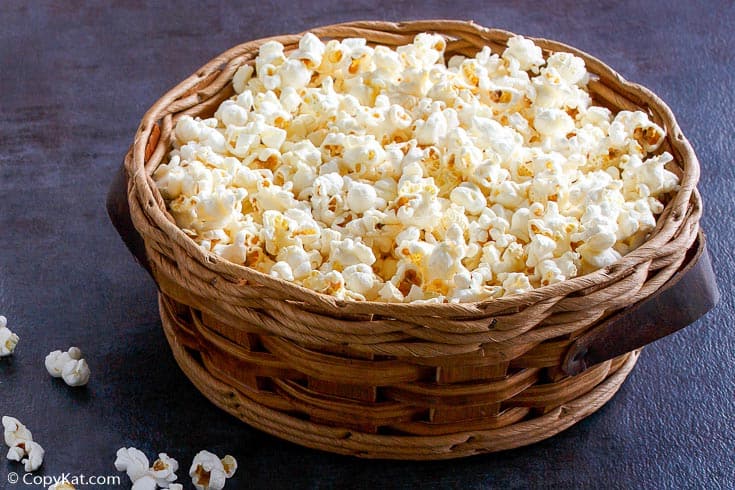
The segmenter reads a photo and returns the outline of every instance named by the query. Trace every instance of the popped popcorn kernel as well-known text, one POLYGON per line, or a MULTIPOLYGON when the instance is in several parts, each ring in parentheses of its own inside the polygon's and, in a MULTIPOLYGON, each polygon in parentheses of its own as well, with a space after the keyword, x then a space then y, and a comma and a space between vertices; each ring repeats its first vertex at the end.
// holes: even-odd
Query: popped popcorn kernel
POLYGON ((0 358, 9 356, 13 354, 19 341, 19 336, 11 331, 7 326, 7 317, 0 315, 0 358))
POLYGON ((19 462, 23 464, 25 472, 33 472, 39 469, 43 462, 45 451, 37 442, 33 441, 32 433, 18 420, 9 416, 3 416, 2 421, 5 443, 9 448, 7 455, 8 460, 19 462))
POLYGON ((237 461, 230 454, 221 459, 209 451, 203 450, 195 456, 189 471, 193 484, 197 490, 223 490, 227 479, 233 476, 237 468, 237 461))
POLYGON ((71 347, 65 352, 57 350, 48 354, 45 359, 45 366, 49 374, 53 377, 62 378, 67 385, 74 387, 78 387, 86 385, 89 381, 91 372, 87 363, 82 357, 81 350, 77 347, 71 347))
MULTIPOLYGON (((667 133, 643 111, 618 111, 594 105, 587 87, 590 79, 584 60, 568 52, 546 53, 530 39, 511 36, 504 51, 495 54, 486 46, 473 57, 455 56, 446 61, 447 40, 439 34, 421 33, 404 47, 369 46, 364 38, 323 41, 308 32, 290 53, 275 40, 264 43, 254 61, 237 69, 232 80, 235 95, 222 103, 209 119, 181 116, 173 129, 173 151, 152 175, 175 221, 200 247, 227 260, 341 299, 398 302, 472 302, 527 292, 605 267, 641 245, 653 230, 669 194, 677 190, 680 180, 670 167, 674 157, 660 149, 667 133)), ((59 352, 46 365, 54 375, 61 375, 72 355, 59 352)), ((72 384, 83 380, 83 370, 69 367, 72 384)), ((3 350, 3 330, 0 326, 0 356, 3 350)))
POLYGON ((179 467, 177 460, 169 456, 165 453, 160 453, 157 460, 149 467, 149 460, 143 452, 133 447, 121 448, 117 451, 114 465, 117 471, 125 471, 130 480, 134 489, 149 489, 154 490, 158 488, 165 488, 174 489, 182 486, 174 483, 178 477, 175 473, 179 467))

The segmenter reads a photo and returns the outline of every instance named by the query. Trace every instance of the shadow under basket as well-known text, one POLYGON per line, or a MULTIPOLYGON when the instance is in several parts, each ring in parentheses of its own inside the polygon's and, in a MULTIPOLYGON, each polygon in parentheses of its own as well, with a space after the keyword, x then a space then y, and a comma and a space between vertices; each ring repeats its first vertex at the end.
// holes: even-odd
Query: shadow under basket
MULTIPOLYGON (((520 295, 468 304, 396 304, 339 300, 237 265, 201 249, 176 226, 150 176, 171 149, 172 128, 181 115, 208 116, 233 93, 231 80, 238 67, 253 62, 262 40, 241 44, 217 57, 159 99, 145 115, 108 197, 108 213, 130 250, 157 282, 163 329, 178 363, 197 388, 218 406, 256 428, 305 446, 358 457, 423 460, 453 458, 519 447, 553 436, 597 410, 615 394, 636 363, 641 347, 690 324, 714 306, 719 297, 699 223, 702 207, 696 184, 700 173, 696 156, 667 105, 645 88, 628 82, 598 60, 574 48, 553 41, 533 39, 545 52, 568 51, 584 59, 593 77, 588 87, 595 103, 617 110, 642 110, 668 132, 662 149, 675 156, 668 168, 680 176, 681 187, 671 195, 654 231, 643 245, 605 269, 520 295)), ((447 55, 474 55, 483 45, 501 53, 511 33, 465 22, 440 20, 397 23, 363 21, 311 29, 320 38, 365 37, 370 43, 394 46, 410 42, 417 33, 431 31, 447 37, 447 55)), ((277 36, 287 51, 295 48, 301 35, 277 36)))

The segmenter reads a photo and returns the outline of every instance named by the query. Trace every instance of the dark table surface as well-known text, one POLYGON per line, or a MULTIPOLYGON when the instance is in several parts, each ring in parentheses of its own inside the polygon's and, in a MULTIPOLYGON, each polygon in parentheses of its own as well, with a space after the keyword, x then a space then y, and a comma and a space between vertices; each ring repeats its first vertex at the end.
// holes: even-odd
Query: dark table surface
MULTIPOLYGON (((241 466, 228 488, 454 487, 459 488, 735 488, 735 333, 732 326, 735 247, 733 78, 735 9, 733 2, 610 2, 603 5, 573 1, 493 3, 458 0, 447 2, 261 0, 228 6, 201 0, 163 7, 157 2, 30 2, 6 0, 0 3, 0 311, 22 339, 14 358, 0 362, 0 414, 14 415, 26 423, 47 451, 41 475, 112 475, 116 449, 132 445, 152 456, 164 450, 181 462, 180 480, 188 483, 187 471, 193 455, 202 448, 235 455, 241 466), (153 281, 134 262, 108 221, 104 208, 105 192, 145 110, 169 88, 226 48, 244 41, 333 22, 367 19, 458 18, 569 43, 601 58, 627 78, 650 87, 670 105, 703 164, 700 188, 707 206, 703 222, 723 297, 718 309, 689 328, 649 347, 616 397, 599 412, 552 439, 522 449, 452 461, 419 463, 357 460, 302 448, 254 430, 211 405, 178 370, 161 330, 153 281), (71 345, 81 346, 94 373, 87 389, 73 390, 47 375, 42 362, 47 352, 71 345)), ((34 488, 6 483, 8 473, 21 468, 4 460, 0 464, 0 488, 34 488)))

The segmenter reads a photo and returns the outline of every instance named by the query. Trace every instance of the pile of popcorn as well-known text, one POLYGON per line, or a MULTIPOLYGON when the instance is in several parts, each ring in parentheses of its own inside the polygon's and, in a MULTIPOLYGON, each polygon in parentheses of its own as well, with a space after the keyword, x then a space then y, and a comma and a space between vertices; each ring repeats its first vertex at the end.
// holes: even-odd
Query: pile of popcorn
POLYGON ((222 103, 211 119, 181 117, 176 123, 171 157, 154 172, 154 179, 179 227, 203 248, 228 260, 338 298, 392 302, 471 302, 521 293, 606 267, 645 241, 663 208, 662 199, 679 185, 677 176, 664 168, 673 156, 658 151, 666 133, 642 112, 612 112, 593 104, 587 89, 589 75, 582 59, 560 51, 545 58, 540 47, 520 36, 511 38, 501 56, 484 47, 474 58, 455 56, 445 63, 446 39, 429 33, 416 35, 413 43, 394 49, 368 46, 365 39, 331 40, 325 44, 312 34, 302 36, 298 48, 289 53, 275 40, 262 45, 253 66, 242 66, 232 79, 236 95, 222 103))

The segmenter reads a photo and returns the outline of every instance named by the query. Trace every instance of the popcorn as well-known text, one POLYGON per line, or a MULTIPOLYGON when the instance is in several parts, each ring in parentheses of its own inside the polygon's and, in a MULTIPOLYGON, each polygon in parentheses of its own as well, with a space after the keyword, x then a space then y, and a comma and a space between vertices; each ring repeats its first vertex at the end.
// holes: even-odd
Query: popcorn
POLYGON ((546 137, 563 137, 575 128, 575 124, 571 117, 566 112, 559 109, 542 109, 538 111, 534 120, 534 126, 540 134, 546 137))
POLYGON ((550 55, 546 61, 546 69, 554 69, 563 80, 569 85, 586 84, 589 77, 585 67, 584 60, 570 53, 557 52, 550 55))
POLYGON ((543 56, 542 50, 538 47, 530 40, 526 39, 521 36, 516 36, 510 38, 507 42, 507 47, 502 56, 505 60, 517 62, 520 70, 528 71, 529 70, 537 71, 539 66, 545 63, 543 56))
POLYGON ((81 359, 81 352, 79 348, 75 347, 70 347, 66 352, 58 351, 60 350, 54 351, 48 354, 45 359, 45 366, 49 374, 53 377, 61 377, 65 365, 69 362, 81 359))
POLYGON ((288 281, 294 281, 295 277, 292 269, 288 262, 280 261, 275 263, 271 266, 270 275, 276 278, 288 281))
POLYGON ((487 201, 481 190, 475 185, 471 183, 463 183, 451 191, 450 196, 450 200, 454 203, 465 208, 466 211, 474 215, 480 214, 481 211, 486 208, 487 201))
POLYGON ((90 374, 90 370, 84 358, 79 360, 73 360, 65 364, 62 370, 62 378, 67 385, 74 387, 84 386, 89 382, 90 374))
POLYGON ((233 87, 236 93, 240 94, 244 92, 247 88, 247 84, 251 78, 254 72, 253 66, 249 65, 242 65, 236 72, 233 78, 233 87))
POLYGON ((526 267, 535 267, 540 262, 544 260, 553 258, 553 255, 557 245, 553 239, 543 235, 534 235, 532 238, 527 250, 528 257, 526 261, 526 267))
MULTIPOLYGON (((445 38, 425 32, 403 47, 369 46, 364 38, 322 41, 309 32, 289 54, 277 41, 264 42, 253 64, 240 67, 233 76, 234 96, 220 104, 211 118, 179 117, 174 128, 173 149, 168 159, 152 175, 178 226, 206 251, 280 279, 344 299, 426 303, 483 301, 563 281, 608 265, 642 244, 653 230, 667 194, 677 189, 678 177, 669 167, 674 157, 659 150, 666 133, 642 111, 612 111, 594 105, 587 88, 590 77, 581 57, 559 51, 547 55, 529 39, 513 36, 499 55, 486 46, 473 57, 455 56, 444 63, 445 38)), ((69 366, 70 383, 82 382, 84 362, 69 366)), ((58 353, 56 372, 71 360, 68 354, 58 353)))
POLYGON ((18 447, 24 447, 26 458, 22 459, 22 463, 26 472, 32 472, 38 470, 42 464, 45 451, 37 442, 31 441, 26 441, 15 446, 18 447))
POLYGON ((148 472, 149 466, 148 458, 138 449, 131 447, 129 448, 122 448, 117 451, 114 465, 117 471, 125 471, 126 473, 133 483, 144 476, 148 472))
POLYGON ((313 33, 307 33, 299 40, 299 48, 290 55, 291 58, 303 61, 307 67, 312 69, 318 67, 322 62, 322 60, 326 47, 313 33))
POLYGON ((150 469, 150 475, 155 479, 157 484, 162 488, 171 488, 169 484, 177 479, 177 475, 174 473, 178 470, 179 466, 178 462, 173 458, 169 457, 166 453, 160 453, 158 459, 153 464, 150 469))
POLYGON ((34 440, 31 431, 17 419, 9 416, 2 416, 2 423, 4 431, 4 438, 5 444, 11 448, 20 442, 28 440, 29 441, 34 440))
POLYGON ((200 451, 194 458, 189 473, 193 483, 197 490, 220 490, 224 488, 227 479, 233 476, 237 468, 237 463, 234 457, 227 455, 221 459, 212 453, 207 451, 200 451))
POLYGON ((502 281, 502 286, 506 295, 521 294, 530 291, 532 288, 527 275, 523 273, 514 272, 500 273, 498 279, 502 281))
POLYGON ((0 315, 0 358, 3 357, 10 356, 14 351, 19 341, 19 337, 7 328, 7 320, 5 316, 0 315))
POLYGON ((372 265, 376 260, 372 250, 361 242, 357 242, 350 238, 345 239, 333 243, 330 255, 328 260, 333 266, 339 268, 359 264, 372 265))
POLYGON ((34 442, 31 432, 19 421, 13 417, 3 416, 2 421, 4 432, 4 441, 10 448, 7 454, 7 459, 23 463, 25 472, 32 472, 38 470, 42 464, 45 451, 37 442, 34 442))
POLYGON ((81 352, 79 348, 75 347, 70 347, 66 353, 58 350, 48 354, 45 359, 45 366, 49 374, 53 377, 57 378, 61 377, 67 385, 74 387, 84 386, 88 383, 90 376, 90 370, 86 360, 81 358, 81 352))
POLYGON ((377 197, 377 193, 372 185, 360 182, 355 182, 351 180, 347 182, 347 194, 346 203, 349 209, 357 213, 362 214, 366 211, 380 206, 381 207, 385 205, 385 201, 377 197))
POLYGON ((380 284, 380 282, 369 265, 365 264, 356 264, 346 267, 342 272, 346 289, 358 294, 367 299, 375 298, 376 294, 376 289, 380 284))
POLYGON ((7 455, 8 460, 20 462, 24 465, 24 470, 27 472, 33 472, 39 469, 43 462, 43 458, 45 453, 44 449, 37 443, 33 441, 25 440, 27 441, 19 441, 15 446, 11 447, 7 455))
POLYGON ((114 465, 117 471, 125 471, 132 483, 132 488, 136 490, 154 490, 157 488, 164 488, 175 489, 178 484, 172 484, 177 478, 175 472, 179 469, 179 464, 175 459, 170 457, 165 453, 160 453, 158 459, 149 468, 149 461, 143 452, 135 448, 132 447, 128 448, 121 448, 117 451, 114 465))

